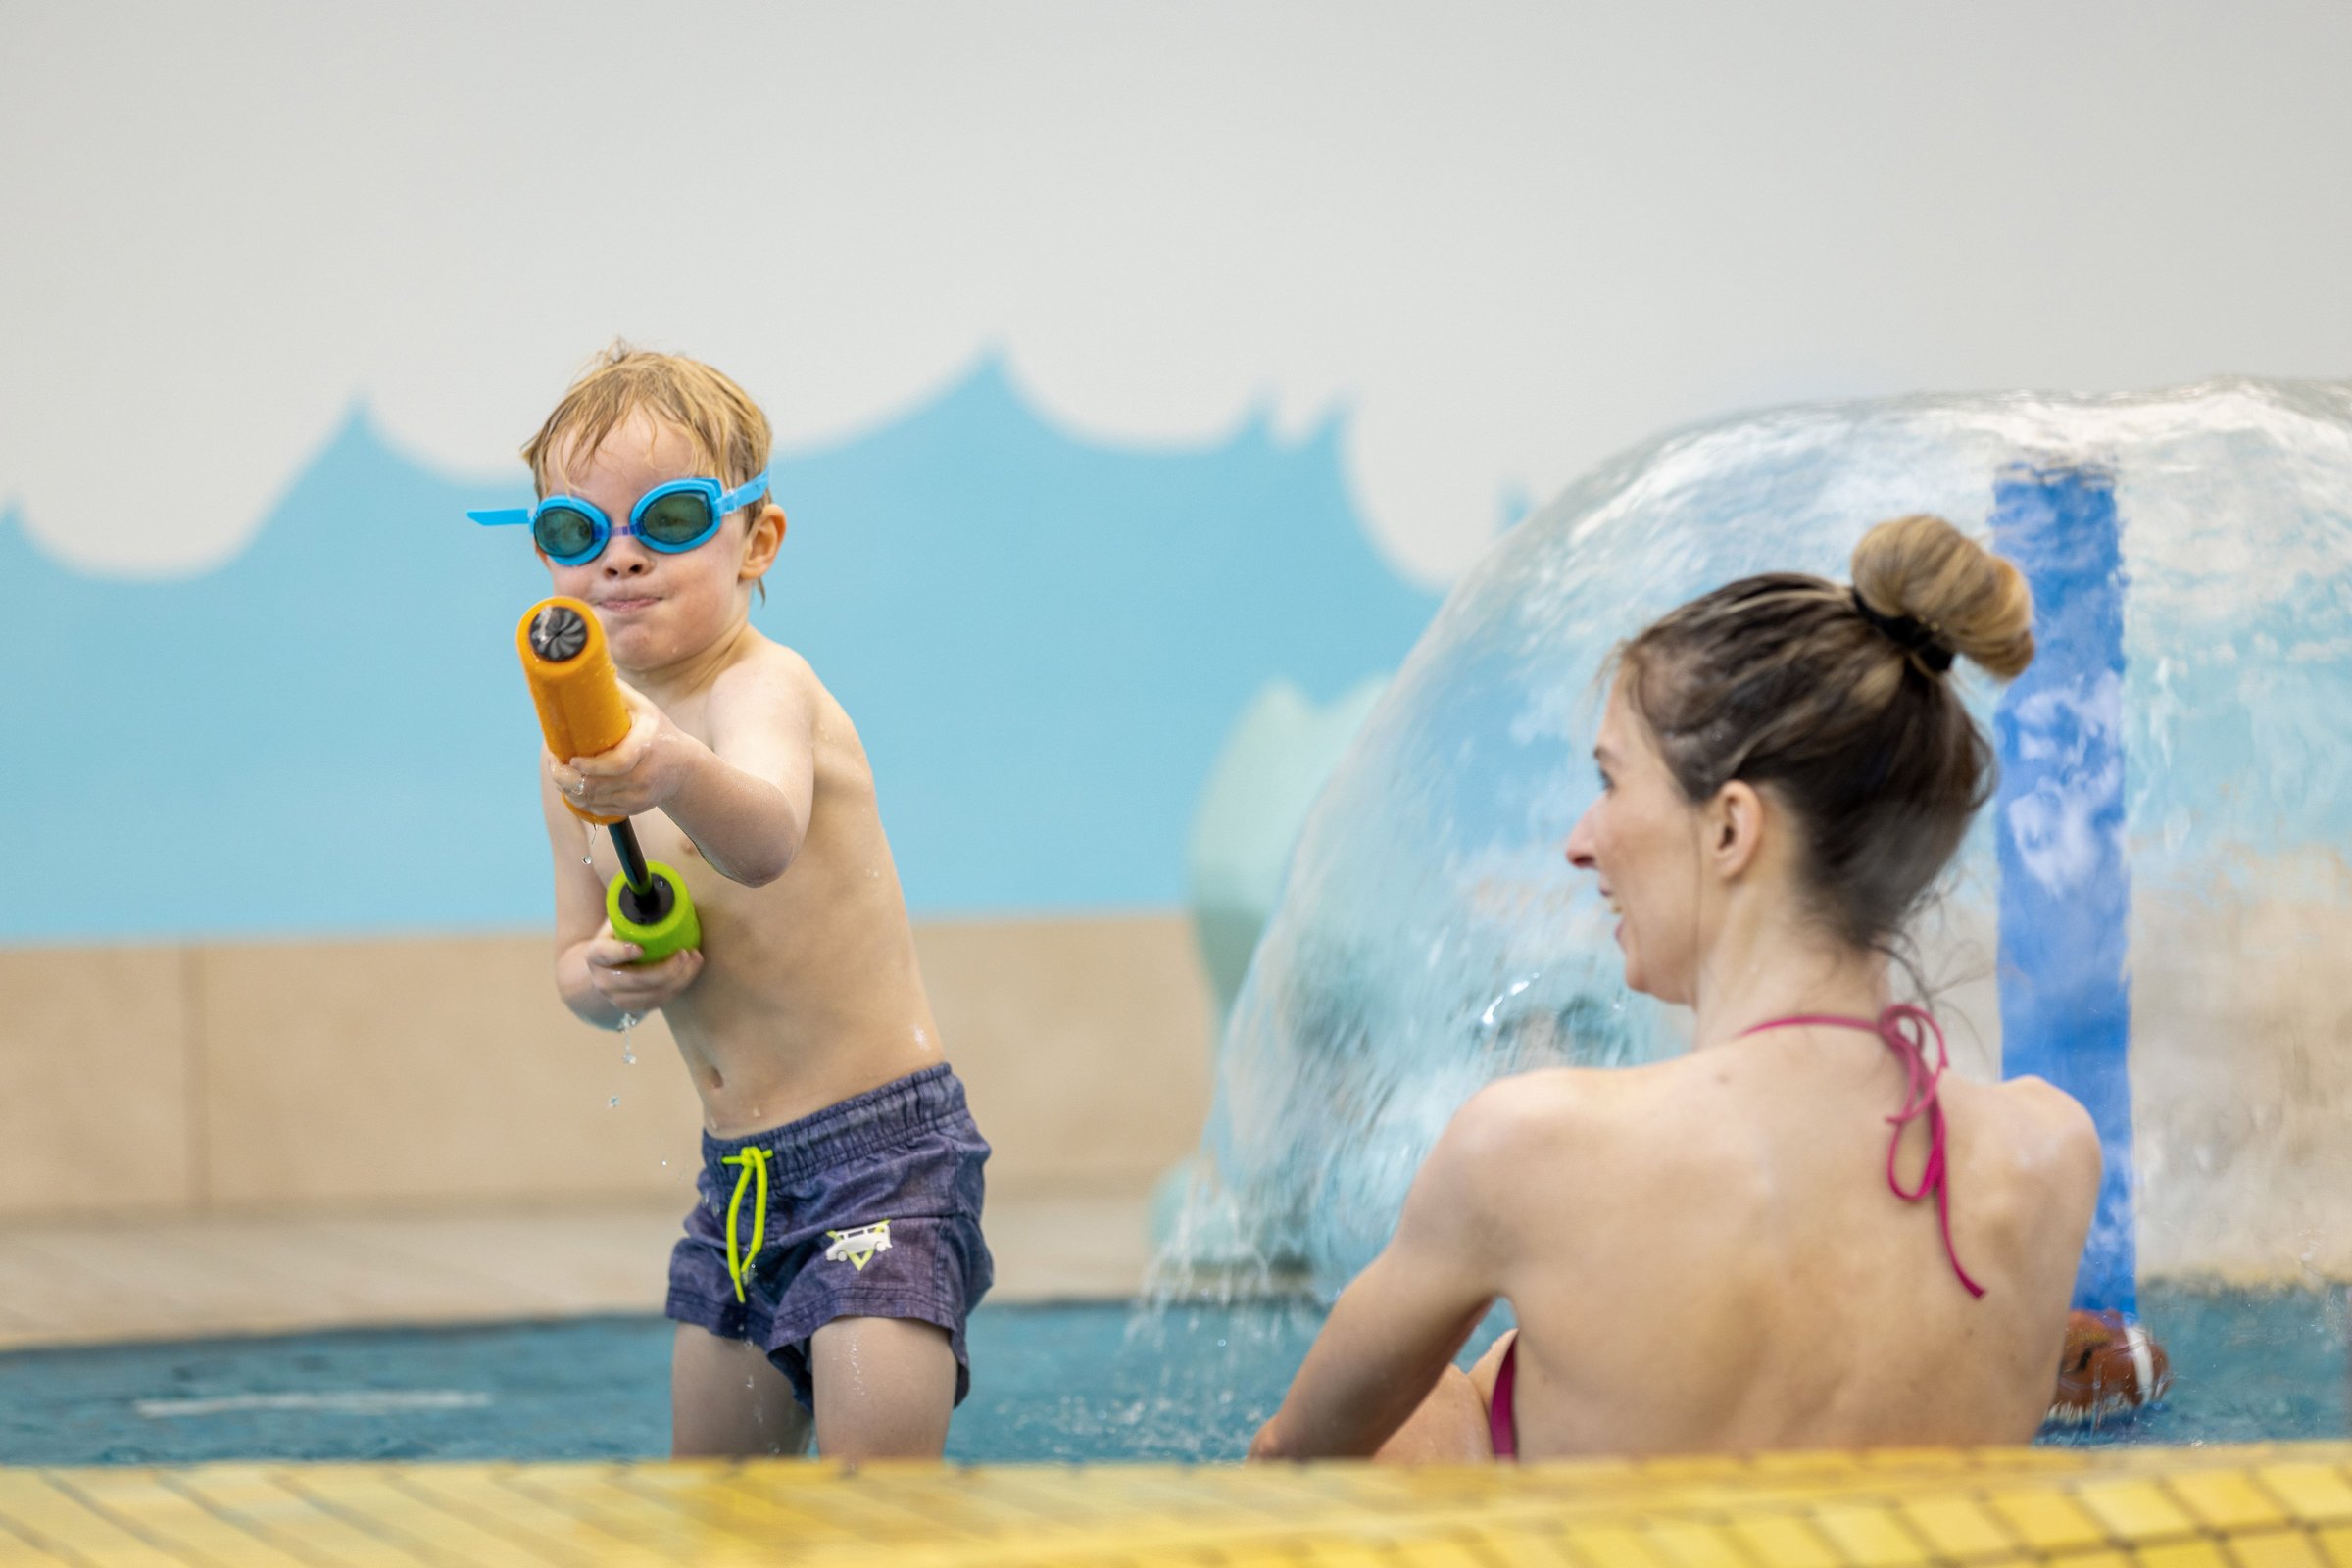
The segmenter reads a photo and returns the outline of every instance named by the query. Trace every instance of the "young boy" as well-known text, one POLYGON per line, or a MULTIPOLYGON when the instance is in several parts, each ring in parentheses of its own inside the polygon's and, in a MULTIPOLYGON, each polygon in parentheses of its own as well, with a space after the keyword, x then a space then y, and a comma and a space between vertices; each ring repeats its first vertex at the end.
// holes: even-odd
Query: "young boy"
POLYGON ((785 539, 786 514, 765 493, 769 425, 733 381, 694 360, 614 347, 573 385, 524 449, 540 498, 530 521, 556 591, 594 606, 620 675, 633 725, 623 743, 597 758, 543 758, 541 793, 556 873, 557 981, 564 1000, 583 1019, 609 1029, 662 1008, 704 1104, 701 1197, 672 1254, 666 1313, 677 1321, 672 1367, 673 1451, 677 1456, 801 1453, 813 1433, 826 1457, 937 1456, 968 1381, 963 1322, 993 1279, 981 1229, 983 1143, 940 1049, 866 757, 853 723, 801 657, 751 627, 750 600, 785 539), (567 810, 564 799, 599 816, 633 816, 647 856, 680 870, 702 922, 704 946, 646 965, 605 921, 605 888, 618 866, 608 837, 567 810), (716 481, 653 494, 677 480, 716 481))

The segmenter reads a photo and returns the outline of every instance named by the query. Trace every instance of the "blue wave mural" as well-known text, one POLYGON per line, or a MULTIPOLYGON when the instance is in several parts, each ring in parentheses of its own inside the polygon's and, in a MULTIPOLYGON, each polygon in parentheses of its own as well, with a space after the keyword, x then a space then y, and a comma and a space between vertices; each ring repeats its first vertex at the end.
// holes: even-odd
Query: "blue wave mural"
MULTIPOLYGON (((1256 422, 1202 447, 1144 451, 1093 445, 1053 428, 991 362, 905 419, 839 447, 780 457, 775 472, 791 532, 757 623, 806 654, 860 724, 912 906, 931 915, 1167 906, 1181 902, 1186 827, 1221 739, 1256 691, 1282 677, 1324 701, 1399 662, 1437 606, 1379 560, 1345 490, 1335 424, 1289 443, 1256 422)), ((378 933, 529 926, 548 919, 549 864, 533 793, 538 739, 511 645, 513 623, 547 582, 518 538, 466 524, 465 507, 524 498, 525 481, 462 481, 394 451, 360 410, 295 480, 245 552, 213 572, 164 582, 84 575, 47 557, 14 518, 0 517, 0 569, 17 589, 14 676, 0 691, 16 808, 14 899, 0 902, 0 941, 378 933)))

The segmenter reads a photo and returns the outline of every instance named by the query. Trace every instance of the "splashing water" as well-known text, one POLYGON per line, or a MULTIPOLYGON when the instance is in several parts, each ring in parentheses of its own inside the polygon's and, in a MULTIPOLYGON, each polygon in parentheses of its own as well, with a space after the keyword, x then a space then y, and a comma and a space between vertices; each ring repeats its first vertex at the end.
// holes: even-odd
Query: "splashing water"
POLYGON ((1454 589, 1321 793, 1221 1045, 1215 1107, 1162 1260, 1162 1284, 1210 1279, 1243 1291, 1303 1280, 1327 1296, 1383 1245, 1418 1163, 1460 1102, 1494 1077, 1549 1064, 1639 1064, 1680 1048, 1683 1018, 1625 989, 1605 908, 1560 846, 1597 789, 1590 757, 1610 649, 1677 603, 1755 571, 1803 570, 1845 581, 1851 549, 1872 522, 1931 511, 2009 552, 2019 517, 2042 505, 2044 565, 2029 568, 2045 620, 2036 668, 2005 694, 1964 664, 1955 679, 2004 760, 2003 797, 1981 815, 1940 898, 1911 937, 1961 1071, 1981 1077, 2070 1063, 2076 1026, 2112 1027, 2120 1109, 2098 1113, 2121 1212, 2123 1267, 2152 1274, 2220 1271, 2278 1280, 2352 1274, 2352 1162, 2331 1131, 2352 1115, 2352 1066, 2331 981, 2352 930, 2352 386, 2229 380, 2154 395, 2085 399, 2002 395, 1788 409, 1679 432, 1609 462, 1499 540, 1454 589), (2099 877, 2117 954, 2098 1017, 2031 1013, 2031 987, 1995 974, 2040 961, 2017 913, 2023 896, 2074 899, 2099 877), (2082 603, 2043 589, 2071 570, 2108 597, 2111 659, 2085 663, 2082 603))
POLYGON ((636 1064, 637 1059, 630 1037, 631 1032, 640 1021, 636 1015, 625 1013, 621 1017, 618 1027, 621 1038, 621 1058, 624 1065, 632 1066, 636 1064))

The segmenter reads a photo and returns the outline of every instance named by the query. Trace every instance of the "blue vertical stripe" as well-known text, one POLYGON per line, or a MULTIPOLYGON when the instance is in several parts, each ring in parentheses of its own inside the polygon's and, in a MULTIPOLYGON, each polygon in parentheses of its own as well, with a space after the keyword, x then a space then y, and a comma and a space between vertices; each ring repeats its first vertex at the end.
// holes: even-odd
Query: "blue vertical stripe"
POLYGON ((2038 1075, 2079 1099, 2097 1124, 2106 1163, 2097 1211, 2076 1285, 2076 1305, 2135 1310, 2135 1244, 2132 1203, 2132 1134, 2128 1071, 2130 878, 2123 842, 2125 762, 2122 738, 2124 571, 2112 474, 2094 466, 2015 465, 1995 480, 1994 546, 2026 572, 2034 596, 2037 654, 2030 669, 2007 689, 1995 719, 2003 773, 1996 805, 2000 907, 1999 974, 2005 1073, 2038 1075))

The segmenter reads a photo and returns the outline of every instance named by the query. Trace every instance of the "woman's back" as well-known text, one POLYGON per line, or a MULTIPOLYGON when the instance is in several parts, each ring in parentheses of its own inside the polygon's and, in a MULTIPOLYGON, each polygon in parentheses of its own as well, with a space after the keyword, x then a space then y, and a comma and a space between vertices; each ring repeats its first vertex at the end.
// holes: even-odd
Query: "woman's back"
MULTIPOLYGON (((1903 1066, 1874 1033, 1811 1026, 1753 1035, 1654 1067, 1607 1073, 1566 1071, 1532 1075, 1507 1103, 1518 1126, 1491 1192, 1507 1234, 1504 1287, 1520 1317, 1514 1414, 1522 1455, 2025 1441, 2050 1400, 2066 1308, 2100 1176, 2095 1133, 2078 1104, 2035 1079, 1994 1087, 1945 1079, 1946 1176, 1953 1252, 1985 1294, 1972 1297, 1946 1254, 1932 1193, 1911 1203, 1888 1190, 1889 1118, 1907 1099, 1903 1066)), ((1897 1175, 1916 1191, 1930 1145, 1925 1116, 1904 1131, 1897 1175)))
POLYGON ((1464 1105, 1423 1163, 1390 1243, 1344 1294, 1253 1453, 1467 1457, 1494 1448, 1533 1455, 2024 1441, 2052 1398, 2074 1276, 2100 1182, 2097 1137, 2083 1109, 2045 1083, 1937 1086, 1924 1014, 1886 1006, 1903 933, 1992 791, 1995 758, 1950 676, 1958 657, 2004 680, 2033 658, 2032 600, 2022 575, 1939 519, 1915 515, 1873 527, 1855 547, 1851 586, 1789 572, 1743 578, 1677 608, 1622 647, 1593 751, 1598 787, 1562 848, 1612 914, 1627 988, 1690 1009, 1693 1052, 1652 1068, 1537 1073, 1490 1087, 1464 1105), (1446 1366, 1495 1295, 1519 1314, 1507 1400, 1446 1366))

